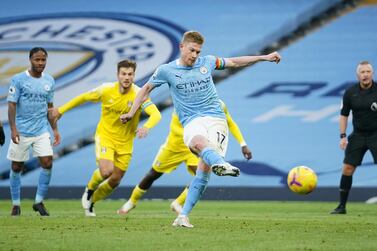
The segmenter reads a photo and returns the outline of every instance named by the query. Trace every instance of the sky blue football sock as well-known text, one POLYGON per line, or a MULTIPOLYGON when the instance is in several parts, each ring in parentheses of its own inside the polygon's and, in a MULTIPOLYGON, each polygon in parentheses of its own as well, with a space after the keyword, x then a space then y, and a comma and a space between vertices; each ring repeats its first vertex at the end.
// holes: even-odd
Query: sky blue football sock
POLYGON ((51 177, 51 169, 45 169, 43 167, 40 173, 38 186, 36 195, 35 199, 35 203, 38 203, 42 202, 45 197, 47 193, 51 177))
POLYGON ((206 147, 201 151, 200 156, 205 163, 209 166, 211 167, 212 166, 215 164, 222 164, 226 163, 223 157, 220 155, 213 149, 209 147, 206 147))
POLYGON ((183 209, 180 215, 184 215, 187 216, 191 211, 195 205, 199 200, 204 192, 209 181, 210 176, 210 172, 208 173, 201 170, 197 169, 196 175, 192 181, 189 187, 188 194, 186 200, 184 204, 183 209))
POLYGON ((13 205, 20 205, 20 199, 21 181, 21 174, 19 171, 18 173, 14 172, 11 168, 10 173, 10 187, 12 202, 13 205))

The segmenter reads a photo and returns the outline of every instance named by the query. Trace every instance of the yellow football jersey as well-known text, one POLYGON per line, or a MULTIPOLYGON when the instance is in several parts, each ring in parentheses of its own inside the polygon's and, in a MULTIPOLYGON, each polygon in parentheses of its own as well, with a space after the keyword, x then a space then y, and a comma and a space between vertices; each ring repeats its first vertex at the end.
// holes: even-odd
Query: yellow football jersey
POLYGON ((223 109, 226 116, 226 118, 229 130, 233 136, 240 145, 240 146, 244 146, 247 145, 241 132, 238 126, 231 116, 231 115, 228 110, 226 105, 225 104, 222 100, 220 100, 223 109))
POLYGON ((121 145, 132 152, 133 145, 133 141, 140 117, 141 111, 148 106, 153 104, 150 99, 146 100, 135 114, 132 120, 124 124, 121 123, 120 119, 120 115, 129 112, 132 106, 136 96, 140 88, 133 84, 132 84, 131 88, 127 93, 123 94, 119 92, 119 85, 118 81, 113 83, 106 83, 88 92, 82 94, 78 96, 59 108, 59 112, 62 114, 67 111, 86 102, 102 102, 101 117, 97 127, 96 133, 102 137, 106 137, 107 139, 112 141, 117 145, 121 145))
POLYGON ((165 147, 171 151, 175 152, 179 152, 190 151, 186 145, 184 144, 183 137, 183 127, 179 120, 178 116, 175 111, 172 113, 172 117, 171 119, 169 135, 168 136, 165 143, 165 147))

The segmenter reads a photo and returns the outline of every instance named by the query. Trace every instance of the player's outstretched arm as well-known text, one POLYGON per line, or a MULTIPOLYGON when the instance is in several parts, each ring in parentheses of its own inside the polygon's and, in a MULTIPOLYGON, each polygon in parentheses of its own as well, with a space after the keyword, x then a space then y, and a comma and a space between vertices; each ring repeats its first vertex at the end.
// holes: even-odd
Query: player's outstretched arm
POLYGON ((133 104, 130 110, 127 114, 122 114, 120 117, 121 122, 124 123, 125 123, 131 120, 136 112, 140 107, 143 102, 147 99, 150 93, 153 89, 154 87, 152 84, 148 83, 146 83, 139 91, 137 94, 133 104))
POLYGON ((79 95, 73 98, 63 105, 58 108, 58 112, 60 113, 60 117, 59 118, 66 112, 70 110, 87 102, 98 102, 101 100, 103 88, 105 86, 101 86, 92 90, 79 95))
POLYGON ((225 58, 225 68, 236 68, 248 66, 257 62, 262 61, 266 61, 279 63, 281 59, 281 55, 277 52, 273 52, 271 53, 266 55, 252 56, 245 56, 229 58, 225 58))

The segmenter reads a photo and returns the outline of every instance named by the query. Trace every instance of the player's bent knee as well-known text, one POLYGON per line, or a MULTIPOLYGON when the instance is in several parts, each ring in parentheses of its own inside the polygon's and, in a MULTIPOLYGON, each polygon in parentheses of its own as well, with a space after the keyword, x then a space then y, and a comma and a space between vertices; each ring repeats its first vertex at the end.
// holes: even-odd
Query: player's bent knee
POLYGON ((100 173, 103 178, 107 178, 111 176, 113 172, 113 169, 111 168, 100 168, 100 173))
POLYGON ((188 168, 191 172, 195 174, 197 169, 197 166, 188 166, 188 168))
POLYGON ((193 151, 199 154, 208 144, 205 139, 201 136, 196 136, 191 140, 189 148, 193 151))
POLYGON ((144 177, 140 183, 139 182, 139 187, 144 190, 146 190, 150 188, 156 179, 157 180, 163 173, 158 172, 156 171, 152 168, 144 177))
POLYGON ((51 169, 52 167, 53 162, 52 157, 45 157, 47 158, 42 158, 40 159, 40 163, 42 167, 42 168, 47 169, 51 169))
POLYGON ((201 151, 205 148, 206 148, 207 144, 203 143, 204 142, 199 142, 191 141, 190 146, 191 153, 192 152, 198 155, 199 155, 201 151))
POLYGON ((356 168, 355 166, 348 164, 344 164, 343 169, 342 171, 343 175, 349 176, 353 175, 354 172, 356 168))
POLYGON ((17 173, 21 172, 23 169, 23 167, 24 163, 22 162, 12 162, 12 165, 11 166, 13 171, 17 173))
POLYGON ((146 178, 149 180, 153 181, 152 182, 159 178, 162 174, 162 173, 156 171, 152 168, 147 174, 145 177, 146 178))
POLYGON ((122 177, 117 177, 119 176, 113 177, 115 176, 110 176, 109 180, 108 181, 109 185, 114 188, 118 186, 119 186, 119 185, 121 181, 122 177))

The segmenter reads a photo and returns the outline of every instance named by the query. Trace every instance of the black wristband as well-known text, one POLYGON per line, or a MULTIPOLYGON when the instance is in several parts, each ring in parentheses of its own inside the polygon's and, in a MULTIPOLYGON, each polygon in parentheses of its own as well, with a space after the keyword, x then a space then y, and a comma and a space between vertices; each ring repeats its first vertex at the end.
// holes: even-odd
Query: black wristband
POLYGON ((346 133, 341 133, 340 136, 341 139, 347 137, 346 133))

